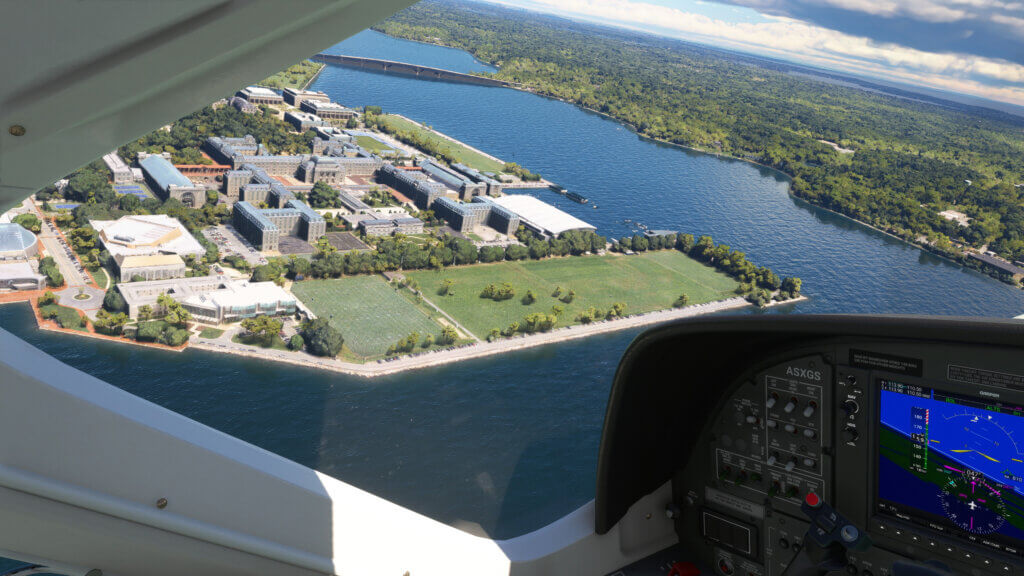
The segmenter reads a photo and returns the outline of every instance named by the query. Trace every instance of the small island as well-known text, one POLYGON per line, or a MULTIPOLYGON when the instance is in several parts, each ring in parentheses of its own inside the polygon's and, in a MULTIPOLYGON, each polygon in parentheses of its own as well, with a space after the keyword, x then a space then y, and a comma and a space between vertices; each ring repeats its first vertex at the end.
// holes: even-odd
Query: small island
POLYGON ((335 103, 323 93, 286 86, 281 92, 255 85, 127 145, 34 195, 13 212, 13 223, 42 247, 24 260, 33 281, 5 287, 0 301, 30 301, 42 328, 179 352, 189 347, 370 376, 435 365, 741 307, 764 307, 802 299, 800 279, 780 276, 747 260, 744 253, 705 237, 674 231, 652 231, 616 239, 605 238, 590 224, 530 194, 534 190, 564 191, 526 168, 503 161, 415 121, 368 105, 358 110, 335 103))

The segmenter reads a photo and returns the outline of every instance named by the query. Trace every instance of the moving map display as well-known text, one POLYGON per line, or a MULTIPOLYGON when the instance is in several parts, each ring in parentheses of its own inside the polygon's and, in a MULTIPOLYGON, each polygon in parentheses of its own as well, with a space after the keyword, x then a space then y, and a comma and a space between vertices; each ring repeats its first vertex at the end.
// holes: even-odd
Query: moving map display
POLYGON ((877 491, 880 511, 904 515, 974 540, 982 539, 989 545, 997 544, 1015 553, 1024 542, 1024 407, 1004 403, 995 398, 971 397, 889 380, 880 380, 880 419, 877 491))

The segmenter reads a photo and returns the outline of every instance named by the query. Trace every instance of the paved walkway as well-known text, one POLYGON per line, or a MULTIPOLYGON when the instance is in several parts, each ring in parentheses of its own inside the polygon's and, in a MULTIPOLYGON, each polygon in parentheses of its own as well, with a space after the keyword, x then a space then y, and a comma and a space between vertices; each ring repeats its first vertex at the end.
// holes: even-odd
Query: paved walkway
POLYGON ((360 364, 313 356, 305 352, 290 352, 252 347, 231 342, 229 331, 216 340, 197 340, 191 345, 196 348, 242 355, 257 358, 331 370, 358 376, 372 377, 438 365, 586 337, 602 333, 628 329, 750 306, 743 298, 735 297, 719 301, 631 316, 617 320, 596 322, 591 324, 565 327, 548 332, 468 345, 451 350, 434 351, 401 357, 389 362, 375 362, 360 364))

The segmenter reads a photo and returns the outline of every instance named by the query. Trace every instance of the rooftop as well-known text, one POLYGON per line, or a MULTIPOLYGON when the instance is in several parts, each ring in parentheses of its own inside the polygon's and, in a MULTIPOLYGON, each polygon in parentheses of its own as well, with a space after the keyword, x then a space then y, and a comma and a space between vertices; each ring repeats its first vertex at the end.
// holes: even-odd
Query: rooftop
POLYGON ((171 185, 186 187, 191 187, 195 185, 186 177, 169 161, 158 155, 151 155, 138 162, 143 170, 157 183, 160 188, 166 189, 171 185))
POLYGON ((90 220, 90 225, 97 231, 100 239, 104 246, 112 256, 137 256, 161 253, 202 255, 206 251, 178 220, 166 215, 132 215, 123 217, 115 221, 90 220))
POLYGON ((583 229, 594 230, 595 227, 551 205, 531 196, 519 194, 515 194, 494 198, 493 202, 518 215, 522 221, 555 236, 569 230, 583 229))
POLYGON ((242 91, 252 95, 270 97, 279 96, 277 93, 270 89, 264 87, 258 86, 248 86, 242 91))
POLYGON ((184 299, 183 303, 207 307, 212 304, 222 309, 245 307, 260 303, 296 303, 296 298, 273 282, 253 282, 243 281, 227 284, 224 288, 204 293, 193 294, 184 299))
POLYGON ((24 251, 29 248, 37 242, 36 237, 29 231, 17 224, 13 223, 0 223, 0 252, 24 251))
POLYGON ((36 278, 40 276, 32 267, 28 261, 19 261, 17 262, 0 262, 0 280, 14 280, 28 278, 36 278))

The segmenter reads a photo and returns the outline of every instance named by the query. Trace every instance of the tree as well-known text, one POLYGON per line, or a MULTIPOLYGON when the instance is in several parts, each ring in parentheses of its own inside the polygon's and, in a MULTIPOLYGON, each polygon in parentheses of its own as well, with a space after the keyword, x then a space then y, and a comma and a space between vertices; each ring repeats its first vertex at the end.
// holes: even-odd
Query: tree
POLYGON ((674 301, 673 306, 677 308, 681 308, 687 306, 689 302, 689 298, 687 294, 682 294, 674 301))
POLYGON ((312 263, 307 259, 291 255, 288 264, 288 273, 295 279, 301 279, 309 275, 312 269, 312 263))
POLYGON ((159 321, 149 321, 140 323, 136 332, 136 339, 143 341, 156 341, 163 332, 164 324, 159 321))
POLYGON ((11 221, 32 232, 38 234, 41 230, 41 222, 34 214, 26 213, 14 217, 11 221))
POLYGON ((507 247, 505 253, 506 259, 515 261, 518 260, 525 260, 529 255, 529 249, 525 246, 517 244, 512 244, 507 247))
POLYGON ((141 207, 141 201, 135 194, 123 194, 118 200, 118 207, 125 212, 133 212, 137 210, 141 207))
POLYGON ((441 345, 450 345, 456 342, 458 335, 456 330, 450 325, 447 325, 443 327, 440 337, 438 339, 438 343, 441 345))
POLYGON ((501 331, 497 328, 492 328, 489 332, 487 339, 488 342, 492 342, 498 339, 501 335, 501 331))
POLYGON ((781 290, 789 293, 794 297, 798 296, 802 287, 802 280, 797 277, 787 277, 782 280, 781 286, 781 290))
POLYGON ((445 278, 442 282, 438 291, 438 294, 443 296, 450 295, 454 295, 453 288, 455 283, 450 279, 445 278))
POLYGON ((190 334, 188 330, 181 328, 177 328, 168 326, 161 334, 158 338, 158 341, 167 345, 176 347, 181 345, 188 341, 190 334))
POLYGON ((241 325, 248 335, 260 341, 265 345, 270 345, 275 337, 279 334, 283 326, 283 322, 281 320, 268 315, 260 315, 255 317, 243 319, 241 325))
POLYGON ((181 304, 165 293, 158 295, 157 304, 165 311, 164 318, 167 323, 180 327, 183 327, 186 323, 192 319, 191 313, 187 310, 181 304))
POLYGON ((302 349, 305 343, 301 335, 299 334, 295 334, 289 339, 288 344, 288 348, 293 351, 297 351, 302 349))
POLYGON ((129 318, 125 313, 121 312, 112 313, 105 309, 100 309, 97 313, 93 324, 99 331, 111 334, 120 334, 124 326, 127 322, 129 318))
POLYGON ((322 356, 334 357, 341 351, 344 341, 342 334, 332 327, 326 319, 318 318, 303 324, 301 332, 306 343, 307 350, 312 354, 322 356))
POLYGON ((421 344, 421 348, 427 349, 431 347, 434 343, 434 336, 430 334, 427 334, 421 344))
POLYGON ((64 190, 65 197, 70 200, 85 203, 91 201, 101 202, 113 198, 115 194, 109 183, 107 174, 86 167, 73 174, 64 190))
POLYGON ((103 308, 109 312, 122 312, 127 310, 127 305, 123 297, 117 289, 118 288, 112 286, 111 288, 107 289, 103 301, 103 308))
POLYGON ((526 306, 532 304, 537 300, 532 290, 528 290, 522 299, 522 303, 526 306))
POLYGON ((150 305, 146 304, 139 307, 138 312, 138 316, 140 320, 147 320, 151 318, 153 311, 150 305))
POLYGON ((574 289, 570 289, 560 300, 565 303, 568 304, 573 302, 576 296, 576 293, 574 289))
POLYGON ((340 206, 339 192, 324 181, 321 181, 314 184, 308 196, 309 204, 314 208, 334 208, 340 206))

